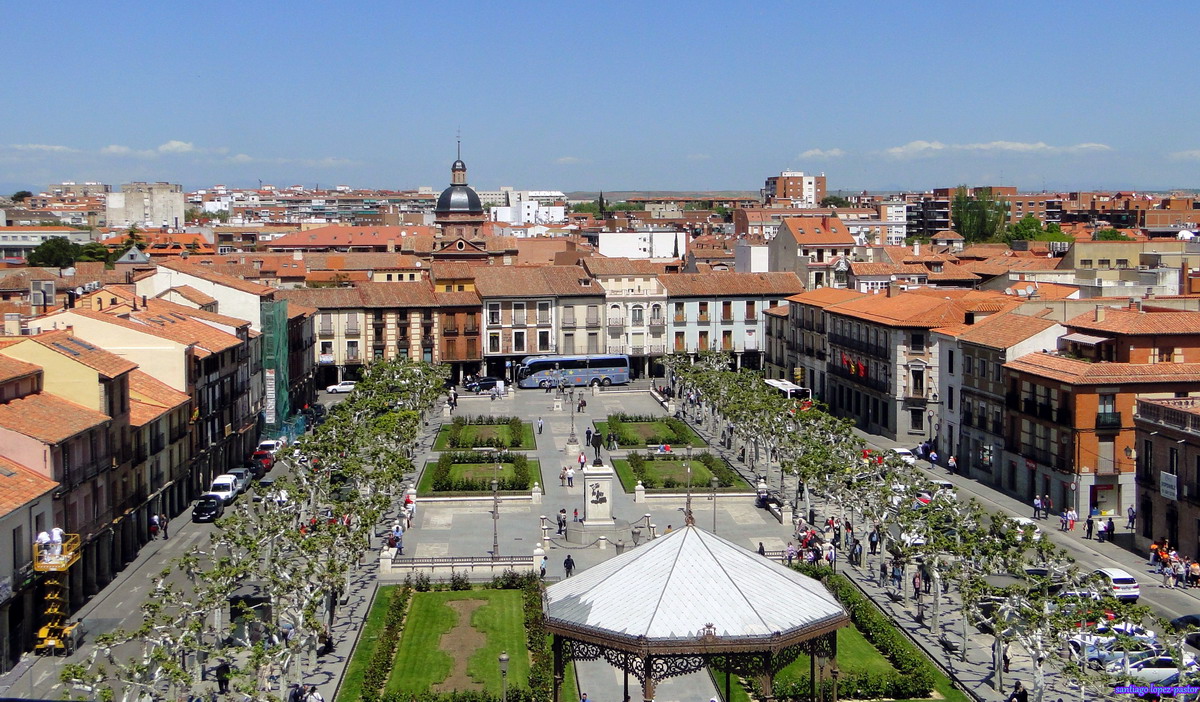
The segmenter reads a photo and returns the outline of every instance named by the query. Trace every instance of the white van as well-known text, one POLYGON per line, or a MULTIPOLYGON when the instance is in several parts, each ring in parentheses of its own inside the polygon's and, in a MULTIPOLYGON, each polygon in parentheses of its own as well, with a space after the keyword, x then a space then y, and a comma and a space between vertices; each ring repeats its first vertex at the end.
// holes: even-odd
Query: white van
POLYGON ((214 478, 208 492, 215 495, 219 496, 226 505, 232 503, 239 493, 239 489, 238 480, 236 476, 229 474, 221 474, 214 478))

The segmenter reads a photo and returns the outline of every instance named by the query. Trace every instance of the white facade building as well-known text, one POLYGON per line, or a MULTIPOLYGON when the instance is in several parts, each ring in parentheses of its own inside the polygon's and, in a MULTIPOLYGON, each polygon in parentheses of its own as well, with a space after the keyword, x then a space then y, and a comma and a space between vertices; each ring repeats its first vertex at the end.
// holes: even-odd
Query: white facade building
POLYGON ((751 244, 745 241, 740 241, 735 248, 735 271, 741 273, 761 273, 769 271, 769 251, 767 245, 751 244))
POLYGON ((110 226, 126 227, 133 225, 152 227, 180 227, 184 224, 185 197, 181 185, 163 182, 150 183, 142 182, 122 184, 121 192, 106 194, 106 223, 110 226))
POLYGON ((682 257, 686 255, 688 242, 686 231, 667 230, 600 232, 598 236, 599 252, 605 256, 615 258, 653 259, 682 257))

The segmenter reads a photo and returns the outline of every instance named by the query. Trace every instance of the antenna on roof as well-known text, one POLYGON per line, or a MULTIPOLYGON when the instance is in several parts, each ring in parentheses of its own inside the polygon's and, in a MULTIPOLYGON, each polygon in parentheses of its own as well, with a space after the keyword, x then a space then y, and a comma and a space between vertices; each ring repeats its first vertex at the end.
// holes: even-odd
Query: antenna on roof
POLYGON ((461 161, 461 126, 456 131, 456 141, 457 145, 456 154, 456 158, 461 161))

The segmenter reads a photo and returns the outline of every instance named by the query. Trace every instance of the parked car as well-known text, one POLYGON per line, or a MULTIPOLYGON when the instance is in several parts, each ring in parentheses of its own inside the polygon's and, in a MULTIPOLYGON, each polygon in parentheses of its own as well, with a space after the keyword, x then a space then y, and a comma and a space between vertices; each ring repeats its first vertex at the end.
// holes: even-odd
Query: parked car
POLYGON ((198 499, 192 511, 191 520, 196 523, 212 522, 219 518, 223 515, 225 503, 223 498, 219 495, 211 494, 203 494, 198 499))
POLYGON ((1137 580, 1129 573, 1119 568, 1104 568, 1094 571, 1094 574, 1103 580, 1111 595, 1120 599, 1126 599, 1135 602, 1140 598, 1140 586, 1137 580))
MULTIPOLYGON (((1177 675, 1180 671, 1179 666, 1172 655, 1158 654, 1149 654, 1135 658, 1135 654, 1130 654, 1128 661, 1128 676, 1151 683, 1158 683, 1177 675)), ((1121 675, 1125 674, 1126 659, 1122 656, 1108 663, 1105 670, 1112 675, 1121 675)), ((1188 669, 1195 667, 1195 657, 1191 654, 1187 654, 1184 659, 1184 667, 1188 669)))
POLYGON ((470 381, 463 386, 468 391, 478 393, 490 391, 496 387, 498 380, 497 378, 484 376, 470 381))
POLYGON ((345 381, 345 380, 325 388, 326 392, 331 394, 346 393, 352 392, 356 386, 356 381, 345 381))
POLYGON ((254 495, 252 499, 253 502, 263 502, 274 489, 275 479, 271 478, 264 478, 257 481, 254 486, 254 495))
POLYGON ((1200 648, 1200 614, 1187 614, 1170 620, 1169 625, 1175 632, 1191 630, 1186 636, 1187 643, 1195 647, 1200 648))
POLYGON ((257 447, 256 451, 265 451, 269 453, 273 456, 280 450, 286 446, 286 440, 281 438, 282 439, 267 439, 261 440, 257 447))
POLYGON ((233 475, 236 479, 236 486, 239 494, 243 494, 248 489, 253 478, 251 471, 241 467, 235 468, 229 470, 228 475, 233 475))
POLYGON ((209 493, 219 496, 226 505, 230 504, 234 501, 239 493, 237 483, 237 478, 229 474, 222 474, 215 477, 212 482, 209 489, 209 493))
POLYGON ((1031 541, 1039 541, 1042 537, 1042 532, 1035 521, 1026 517, 1016 517, 1011 520, 1015 522, 1022 533, 1022 539, 1026 534, 1030 535, 1031 541))
POLYGON ((265 471, 269 471, 273 468, 275 461, 274 455, 270 451, 262 450, 257 450, 251 455, 251 460, 262 464, 265 471))
POLYGON ((901 460, 910 465, 915 465, 917 459, 915 454, 911 450, 903 448, 893 448, 892 452, 896 454, 901 460))
POLYGON ((249 472, 252 480, 256 480, 263 477, 268 470, 262 461, 252 459, 244 463, 242 467, 249 472))

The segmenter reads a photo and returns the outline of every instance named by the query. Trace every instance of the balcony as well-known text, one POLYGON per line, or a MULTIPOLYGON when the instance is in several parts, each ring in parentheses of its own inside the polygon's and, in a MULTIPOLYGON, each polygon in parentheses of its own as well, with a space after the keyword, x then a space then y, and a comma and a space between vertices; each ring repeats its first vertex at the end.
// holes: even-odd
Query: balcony
POLYGON ((1049 402, 1037 402, 1037 412, 1036 416, 1041 419, 1048 420, 1053 420, 1053 411, 1049 402))
POLYGON ((709 324, 711 320, 707 313, 702 313, 697 316, 697 323, 702 324, 709 324))
POLYGON ((844 367, 839 365, 834 365, 829 367, 828 372, 837 377, 842 378, 863 387, 888 395, 891 391, 886 382, 874 378, 861 376, 852 373, 844 367))
POLYGON ((665 327, 665 318, 661 317, 662 316, 656 317, 653 316, 649 318, 648 326, 652 328, 660 328, 665 327))
POLYGON ((974 417, 973 413, 969 412, 964 412, 962 415, 962 425, 966 427, 970 427, 974 426, 974 417))
POLYGON ((991 433, 998 436, 1004 436, 1004 426, 1002 421, 993 420, 991 424, 991 433))
POLYGON ((610 328, 617 328, 625 326, 625 319, 620 316, 609 316, 606 321, 606 326, 610 328))
POLYGON ((1070 409, 1065 406, 1061 406, 1055 410, 1054 417, 1055 423, 1065 427, 1073 426, 1073 420, 1070 409))
POLYGON ((599 317, 592 317, 588 316, 585 321, 585 326, 589 328, 595 328, 601 326, 601 323, 599 317))
POLYGON ((1184 431, 1195 433, 1200 433, 1200 415, 1197 411, 1200 406, 1200 400, 1193 398, 1177 398, 1175 399, 1149 400, 1138 400, 1136 410, 1138 418, 1156 424, 1175 428, 1184 431))
POLYGON ((726 324, 730 324, 734 322, 734 318, 732 314, 726 315, 724 313, 720 319, 721 323, 726 324))
POLYGON ((344 358, 344 364, 360 364, 363 362, 360 354, 357 349, 352 350, 347 348, 344 358))
POLYGON ((371 323, 373 329, 378 330, 382 329, 386 323, 385 319, 381 317, 373 317, 371 323))
POLYGON ((514 313, 512 320, 513 326, 521 326, 519 327, 527 326, 526 317, 525 313, 519 313, 521 314, 514 313))
POLYGON ((758 319, 757 315, 751 314, 747 314, 744 318, 745 323, 757 323, 758 319))
POLYGON ((552 322, 551 316, 548 314, 544 315, 540 314, 537 317, 537 326, 550 326, 552 322))
POLYGON ((819 360, 824 361, 827 357, 827 353, 824 349, 819 349, 815 351, 815 357, 819 360))
POLYGON ((682 324, 686 323, 686 317, 682 314, 677 314, 673 316, 673 322, 677 324, 682 324))
POLYGON ((331 326, 322 325, 318 327, 318 336, 327 338, 335 336, 334 328, 331 326))
POLYGON ((344 332, 345 336, 350 337, 357 337, 361 335, 361 329, 356 325, 347 325, 344 332))
POLYGON ((1095 428, 1100 429, 1120 429, 1122 425, 1121 412, 1102 412, 1097 413, 1096 417, 1095 428))
POLYGON ((1037 412, 1037 402, 1032 398, 1026 398, 1022 400, 1021 411, 1025 414, 1032 416, 1036 416, 1037 412))
POLYGON ((443 336, 457 336, 459 333, 457 326, 446 326, 441 329, 443 336))
POLYGON ((478 326, 474 322, 470 322, 465 326, 464 333, 469 334, 478 334, 478 326))
POLYGON ((564 317, 561 323, 562 328, 567 329, 572 329, 576 328, 577 324, 577 320, 573 317, 564 317))

